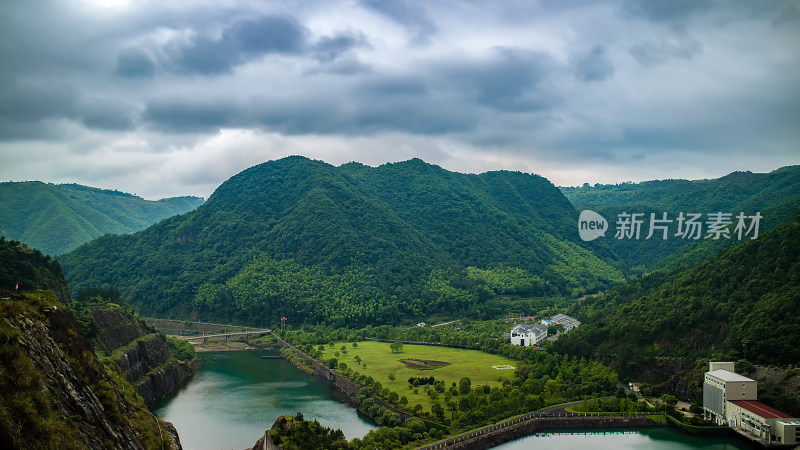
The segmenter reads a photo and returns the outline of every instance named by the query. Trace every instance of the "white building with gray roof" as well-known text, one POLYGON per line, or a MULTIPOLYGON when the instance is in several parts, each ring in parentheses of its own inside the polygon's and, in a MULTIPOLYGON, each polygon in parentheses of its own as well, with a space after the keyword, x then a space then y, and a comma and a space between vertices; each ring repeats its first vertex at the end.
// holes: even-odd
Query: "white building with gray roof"
POLYGON ((510 334, 511 344, 514 345, 518 345, 523 347, 528 346, 533 346, 547 338, 547 326, 540 324, 520 324, 513 327, 510 334))

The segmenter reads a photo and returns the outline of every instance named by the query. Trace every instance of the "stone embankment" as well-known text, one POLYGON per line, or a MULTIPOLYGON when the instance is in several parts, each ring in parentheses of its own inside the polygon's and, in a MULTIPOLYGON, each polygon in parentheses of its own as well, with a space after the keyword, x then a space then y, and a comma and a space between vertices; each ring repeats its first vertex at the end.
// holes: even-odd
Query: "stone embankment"
MULTIPOLYGON (((356 397, 359 391, 365 387, 347 378, 342 376, 319 362, 275 335, 276 343, 279 348, 289 348, 293 350, 295 354, 306 362, 316 374, 325 379, 330 381, 333 387, 337 389, 351 405, 358 408, 356 397)), ((399 409, 393 405, 376 396, 370 390, 370 396, 375 403, 396 413, 404 420, 413 416, 407 412, 399 409)), ((428 423, 430 419, 421 419, 428 423)))
POLYGON ((654 421, 646 415, 612 415, 590 416, 569 415, 565 416, 540 416, 535 413, 511 419, 432 444, 419 448, 423 450, 430 450, 443 448, 452 449, 488 449, 513 440, 539 432, 568 429, 640 428, 665 426, 654 421))

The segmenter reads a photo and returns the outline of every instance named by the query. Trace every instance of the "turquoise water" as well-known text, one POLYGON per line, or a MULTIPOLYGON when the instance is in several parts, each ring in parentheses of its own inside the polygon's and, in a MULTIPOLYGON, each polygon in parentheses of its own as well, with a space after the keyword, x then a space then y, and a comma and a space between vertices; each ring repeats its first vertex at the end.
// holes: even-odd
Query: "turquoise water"
POLYGON ((535 448, 540 448, 564 450, 579 449, 604 450, 631 449, 666 450, 682 450, 697 449, 720 450, 742 450, 752 448, 734 439, 705 437, 697 437, 682 433, 672 428, 654 428, 650 429, 578 430, 541 433, 524 437, 514 441, 503 444, 495 448, 500 450, 525 450, 535 448))
POLYGON ((238 449, 251 448, 280 415, 301 412, 308 419, 317 419, 324 425, 342 430, 347 438, 361 437, 375 427, 370 420, 348 405, 337 400, 326 382, 300 371, 282 359, 261 359, 261 355, 276 355, 275 351, 244 351, 240 352, 215 352, 198 354, 205 359, 202 368, 178 394, 158 407, 154 412, 165 420, 172 422, 178 430, 183 448, 187 450, 238 449))
MULTIPOLYGON (((298 370, 282 359, 262 359, 261 355, 274 355, 278 353, 269 351, 251 351, 247 352, 217 352, 200 354, 205 360, 202 368, 178 394, 156 409, 155 413, 176 425, 184 450, 237 449, 251 448, 281 414, 296 414, 299 410, 307 419, 318 419, 323 425, 341 429, 348 438, 361 437, 376 426, 353 408, 337 399, 325 381, 298 370)), ((594 430, 542 433, 525 437, 495 448, 506 450, 518 450, 534 448, 603 450, 616 449, 684 450, 691 449, 738 450, 750 448, 739 442, 731 439, 693 437, 669 428, 650 429, 594 430)))

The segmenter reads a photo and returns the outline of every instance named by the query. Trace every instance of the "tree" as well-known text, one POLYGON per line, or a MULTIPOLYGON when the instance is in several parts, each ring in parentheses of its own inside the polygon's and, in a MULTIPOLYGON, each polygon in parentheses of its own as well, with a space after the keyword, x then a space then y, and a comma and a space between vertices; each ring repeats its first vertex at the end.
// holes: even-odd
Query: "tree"
POLYGON ((678 400, 679 399, 675 396, 670 394, 664 394, 660 397, 665 403, 671 406, 675 406, 677 404, 678 400))
POLYGON ((396 377, 394 373, 390 373, 388 376, 389 380, 393 382, 394 380, 395 382, 396 377))
POLYGON ((399 353, 403 351, 403 344, 400 342, 393 342, 390 346, 391 351, 394 353, 399 353))
POLYGON ((471 381, 469 377, 463 377, 459 382, 459 394, 464 395, 469 394, 471 389, 471 381))
POLYGON ((440 403, 436 402, 432 405, 432 406, 431 410, 432 414, 440 420, 444 420, 444 410, 440 403))
POLYGON ((564 325, 562 324, 552 324, 547 327, 548 336, 552 336, 564 332, 564 325))

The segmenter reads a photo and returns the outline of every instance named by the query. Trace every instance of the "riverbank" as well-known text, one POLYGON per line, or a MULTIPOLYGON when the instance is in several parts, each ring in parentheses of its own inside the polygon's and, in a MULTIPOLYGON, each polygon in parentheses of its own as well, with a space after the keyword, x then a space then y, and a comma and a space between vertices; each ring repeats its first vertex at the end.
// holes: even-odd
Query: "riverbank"
POLYGON ((196 450, 235 449, 249 448, 279 416, 303 411, 308 420, 317 420, 334 429, 341 429, 349 439, 360 438, 375 427, 370 420, 335 396, 327 383, 314 376, 307 375, 281 359, 262 357, 273 356, 275 351, 254 351, 207 353, 201 369, 177 395, 160 404, 153 412, 174 424, 179 431, 183 448, 196 450))
POLYGON ((272 347, 265 347, 263 348, 246 344, 248 343, 229 341, 231 342, 224 342, 212 343, 212 345, 202 344, 192 345, 196 353, 218 352, 233 351, 242 351, 265 350, 272 350, 272 347))

